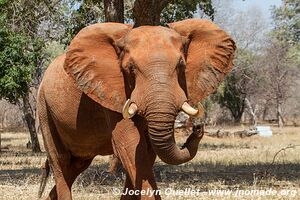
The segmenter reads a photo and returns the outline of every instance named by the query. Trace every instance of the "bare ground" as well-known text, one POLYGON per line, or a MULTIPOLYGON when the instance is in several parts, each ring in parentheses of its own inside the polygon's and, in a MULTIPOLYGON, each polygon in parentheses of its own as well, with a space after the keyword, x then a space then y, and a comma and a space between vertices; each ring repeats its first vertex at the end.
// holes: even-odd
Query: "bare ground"
MULTIPOLYGON (((156 177, 163 199, 276 199, 300 199, 300 128, 288 128, 281 130, 273 127, 274 136, 269 138, 254 136, 247 138, 237 138, 231 137, 219 139, 206 136, 202 139, 197 156, 191 162, 178 166, 172 166, 164 164, 158 158, 154 168, 156 177), (170 189, 180 191, 186 188, 194 189, 203 192, 194 196, 190 194, 184 195, 170 195, 170 189), (277 195, 260 195, 246 194, 250 190, 276 191, 277 195), (210 192, 220 190, 224 190, 241 191, 238 196, 221 193, 217 195, 210 192)), ((30 136, 26 133, 2 133, 2 152, 0 155, 0 199, 37 199, 39 180, 40 167, 45 159, 45 153, 33 154, 26 147, 26 143, 30 136)), ((82 174, 77 179, 73 186, 73 193, 74 199, 118 199, 121 196, 113 193, 122 190, 125 175, 122 170, 114 176, 106 172, 108 168, 108 157, 99 157, 95 158, 91 166, 82 174)), ((48 182, 44 195, 46 196, 54 184, 52 175, 48 182)), ((179 143, 183 143, 186 137, 183 133, 177 133, 177 139, 179 143)), ((240 129, 242 127, 225 127, 228 130, 240 129)))

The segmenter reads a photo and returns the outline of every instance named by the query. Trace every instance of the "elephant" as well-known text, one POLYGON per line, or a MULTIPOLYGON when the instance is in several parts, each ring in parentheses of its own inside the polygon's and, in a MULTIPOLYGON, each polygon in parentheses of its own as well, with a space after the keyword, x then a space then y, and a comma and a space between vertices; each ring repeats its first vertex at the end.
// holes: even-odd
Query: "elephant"
MULTIPOLYGON (((90 25, 82 29, 72 40, 65 53, 54 59, 45 72, 38 91, 37 104, 37 111, 47 156, 45 167, 47 176, 51 167, 55 180, 55 184, 47 199, 72 199, 71 187, 77 176, 88 167, 96 155, 115 155, 121 162, 126 172, 126 177, 124 189, 143 190, 149 189, 158 190, 152 169, 157 155, 165 164, 178 165, 189 161, 196 155, 200 141, 203 135, 203 127, 194 126, 192 132, 182 147, 177 146, 174 135, 174 123, 176 116, 181 110, 193 117, 199 117, 203 112, 203 108, 199 102, 215 91, 219 84, 232 68, 235 48, 235 43, 227 33, 210 21, 201 19, 188 19, 171 23, 166 26, 142 26, 134 28, 130 25, 110 22, 90 25)), ((160 195, 147 196, 139 194, 135 196, 121 195, 121 199, 160 199, 160 195)), ((46 182, 41 182, 42 191, 46 182)))

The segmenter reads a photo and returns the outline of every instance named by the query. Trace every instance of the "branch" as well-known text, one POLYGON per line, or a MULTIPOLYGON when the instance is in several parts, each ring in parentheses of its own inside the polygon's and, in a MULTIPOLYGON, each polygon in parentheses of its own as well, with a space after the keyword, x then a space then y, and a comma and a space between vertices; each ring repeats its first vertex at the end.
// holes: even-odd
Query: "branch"
POLYGON ((273 160, 271 164, 272 166, 275 162, 276 158, 279 153, 288 149, 295 148, 295 147, 299 147, 300 145, 290 145, 288 146, 287 146, 283 148, 276 152, 276 153, 273 158, 273 160))

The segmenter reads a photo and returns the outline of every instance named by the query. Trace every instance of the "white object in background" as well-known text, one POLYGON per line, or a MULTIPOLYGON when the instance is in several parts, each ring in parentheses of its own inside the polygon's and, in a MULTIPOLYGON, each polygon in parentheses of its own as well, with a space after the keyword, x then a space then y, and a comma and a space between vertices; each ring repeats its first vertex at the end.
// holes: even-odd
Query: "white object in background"
POLYGON ((272 135, 272 131, 270 126, 257 126, 256 128, 259 136, 267 137, 271 137, 272 135))

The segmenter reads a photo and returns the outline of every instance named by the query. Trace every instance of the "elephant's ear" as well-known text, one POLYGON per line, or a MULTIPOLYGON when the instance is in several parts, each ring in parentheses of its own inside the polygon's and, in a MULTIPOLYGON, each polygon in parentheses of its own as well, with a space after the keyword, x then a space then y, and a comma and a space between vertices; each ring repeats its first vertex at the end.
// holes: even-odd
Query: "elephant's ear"
POLYGON ((118 23, 99 23, 86 27, 80 31, 71 42, 66 54, 66 59, 64 64, 64 68, 67 73, 73 77, 79 89, 101 105, 114 111, 121 112, 123 105, 126 100, 124 80, 114 42, 124 36, 131 30, 131 26, 118 23))
POLYGON ((207 97, 210 93, 214 92, 227 73, 229 73, 232 68, 233 55, 235 50, 235 42, 222 30, 218 26, 207 20, 193 19, 189 19, 169 24, 167 25, 183 36, 189 39, 188 41, 190 41, 187 52, 187 62, 185 72, 187 92, 188 98, 191 103, 195 104, 207 97))

